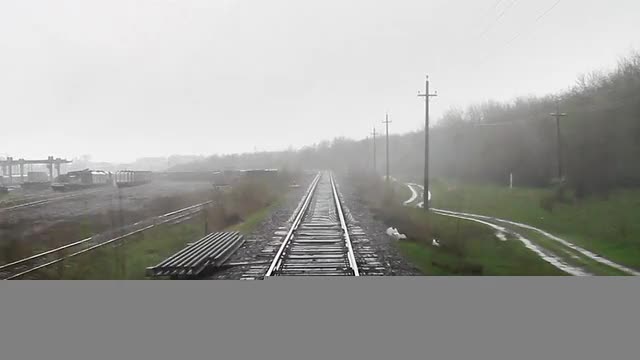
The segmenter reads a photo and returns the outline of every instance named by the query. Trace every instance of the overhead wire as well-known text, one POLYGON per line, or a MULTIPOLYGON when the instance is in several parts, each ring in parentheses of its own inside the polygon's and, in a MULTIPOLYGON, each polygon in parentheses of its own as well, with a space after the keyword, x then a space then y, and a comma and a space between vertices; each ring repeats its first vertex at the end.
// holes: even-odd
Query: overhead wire
POLYGON ((496 25, 500 22, 500 21, 513 6, 517 4, 520 0, 514 0, 506 6, 498 16, 490 23, 486 26, 484 30, 480 33, 479 38, 481 38, 489 32, 496 25))
POLYGON ((494 56, 499 53, 506 49, 528 30, 533 30, 536 24, 549 14, 559 5, 562 0, 557 0, 548 8, 542 13, 531 23, 530 27, 524 29, 519 32, 512 38, 497 50, 491 53, 484 58, 476 64, 481 65, 485 63, 494 56))
MULTIPOLYGON (((554 10, 560 3, 563 0, 557 0, 554 4, 543 13, 536 18, 532 24, 532 26, 534 26, 541 20, 554 10)), ((509 41, 505 46, 506 47, 510 45, 514 41, 526 32, 527 29, 525 29, 520 32, 509 41)))

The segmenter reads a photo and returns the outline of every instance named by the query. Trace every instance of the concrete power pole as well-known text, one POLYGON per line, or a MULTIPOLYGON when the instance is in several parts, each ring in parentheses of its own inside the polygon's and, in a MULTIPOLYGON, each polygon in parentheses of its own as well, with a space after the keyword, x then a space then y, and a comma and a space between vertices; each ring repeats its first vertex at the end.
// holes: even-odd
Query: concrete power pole
POLYGON ((556 101, 556 112, 549 115, 554 116, 556 120, 557 136, 557 151, 558 173, 558 179, 561 183, 563 176, 562 159, 562 147, 560 127, 560 117, 565 117, 568 115, 565 113, 560 113, 559 106, 559 101, 556 101))
POLYGON ((429 78, 427 75, 425 85, 425 93, 423 94, 418 93, 418 97, 425 97, 425 144, 424 153, 425 151, 424 160, 424 178, 423 205, 423 210, 428 211, 429 207, 428 195, 429 193, 429 101, 431 97, 437 96, 437 92, 433 94, 430 93, 429 86, 429 78))
POLYGON ((389 129, 388 127, 390 122, 389 118, 387 113, 386 116, 385 121, 382 123, 386 125, 386 179, 385 179, 388 184, 389 181, 389 175, 390 177, 389 170, 389 129))
POLYGON ((373 171, 375 175, 377 173, 377 169, 376 150, 376 130, 374 126, 372 133, 371 133, 373 137, 373 171))

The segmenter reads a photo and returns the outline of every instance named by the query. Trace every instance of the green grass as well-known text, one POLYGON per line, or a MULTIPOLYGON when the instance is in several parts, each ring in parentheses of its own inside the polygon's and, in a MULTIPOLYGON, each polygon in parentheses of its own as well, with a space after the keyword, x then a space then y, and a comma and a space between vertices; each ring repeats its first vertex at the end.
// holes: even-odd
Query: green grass
POLYGON ((204 226, 202 218, 197 218, 188 222, 175 225, 163 225, 130 237, 116 247, 108 245, 64 261, 58 265, 54 265, 37 273, 35 277, 43 279, 77 279, 90 280, 113 279, 142 280, 146 278, 145 273, 146 267, 155 265, 184 247, 187 243, 201 238, 204 234, 204 226))
MULTIPOLYGON (((405 199, 401 201, 403 202, 411 198, 412 193, 410 189, 404 183, 400 182, 393 182, 392 187, 393 185, 394 196, 398 198, 399 199, 405 199)), ((416 198, 416 202, 420 202, 418 198, 416 198)))
MULTIPOLYGON (((286 185, 291 179, 278 178, 267 181, 248 179, 240 180, 229 192, 218 194, 215 200, 217 204, 202 215, 182 224, 172 225, 166 224, 127 238, 117 244, 105 246, 69 259, 29 275, 28 278, 51 279, 145 279, 145 271, 147 267, 155 265, 181 249, 188 243, 200 239, 205 233, 205 217, 209 231, 238 231, 244 234, 251 233, 259 226, 273 209, 279 205, 289 189, 286 185)), ((92 234, 93 226, 88 222, 80 221, 63 230, 68 232, 64 238, 83 238, 92 234)))
POLYGON ((242 222, 229 227, 224 230, 226 231, 238 231, 243 234, 246 235, 251 233, 264 221, 268 214, 281 204, 284 198, 280 198, 272 203, 272 204, 254 213, 247 217, 247 219, 242 222))
POLYGON ((539 258, 515 239, 504 241, 499 240, 491 229, 482 225, 459 219, 455 219, 434 214, 425 214, 422 210, 412 209, 407 209, 407 214, 411 222, 421 222, 430 224, 432 235, 440 242, 441 246, 437 247, 430 245, 431 241, 420 233, 414 234, 408 233, 409 241, 402 241, 398 242, 399 249, 403 255, 426 275, 474 275, 497 276, 529 276, 566 275, 566 274, 539 258))
POLYGON ((511 189, 487 186, 477 186, 459 185, 449 189, 440 182, 434 190, 433 204, 435 207, 499 217, 536 226, 573 243, 620 263, 631 267, 640 268, 640 190, 620 190, 612 192, 608 197, 594 196, 580 200, 573 199, 567 202, 555 202, 551 208, 544 209, 545 200, 553 197, 553 190, 518 188, 511 189))
MULTIPOLYGON (((127 238, 118 246, 112 246, 108 245, 70 259, 37 272, 33 277, 40 279, 75 279, 90 280, 113 279, 139 280, 146 279, 145 271, 147 267, 155 265, 183 248, 188 243, 200 239, 204 234, 204 218, 199 216, 187 222, 175 225, 163 225, 127 238)), ((246 235, 255 230, 264 220, 271 211, 281 203, 282 198, 269 205, 249 215, 245 221, 228 227, 223 231, 238 231, 246 235)), ((83 231, 88 231, 83 223, 78 226, 83 231)))
POLYGON ((504 242, 496 237, 494 231, 486 226, 469 221, 424 212, 424 210, 400 205, 410 197, 410 191, 394 191, 393 197, 389 198, 383 182, 365 177, 351 179, 357 186, 359 196, 366 202, 377 218, 388 226, 394 227, 407 236, 408 240, 396 242, 400 251, 406 259, 412 263, 426 275, 480 275, 499 276, 536 275, 541 276, 566 274, 540 258, 515 239, 504 242), (440 241, 441 247, 432 246, 433 237, 440 241))
POLYGON ((17 195, 12 192, 8 192, 10 193, 0 193, 0 200, 0 205, 4 205, 5 204, 1 204, 3 202, 9 202, 11 206, 19 204, 18 200, 24 195, 17 195))
POLYGON ((584 269, 592 274, 600 276, 625 276, 629 274, 600 263, 583 255, 577 251, 567 247, 535 231, 516 227, 511 227, 523 236, 544 248, 559 256, 561 256, 564 261, 570 265, 584 269))

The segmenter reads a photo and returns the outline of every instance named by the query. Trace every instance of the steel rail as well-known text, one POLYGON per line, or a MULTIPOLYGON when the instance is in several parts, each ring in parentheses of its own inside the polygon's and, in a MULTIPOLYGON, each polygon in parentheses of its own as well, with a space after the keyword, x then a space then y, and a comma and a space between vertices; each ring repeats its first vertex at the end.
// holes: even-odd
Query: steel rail
POLYGON ((303 204, 299 210, 293 222, 291 227, 283 241, 274 258, 270 266, 265 275, 265 277, 272 276, 273 272, 281 265, 282 261, 282 256, 285 249, 288 245, 294 234, 301 222, 308 208, 321 176, 321 173, 318 173, 312 182, 305 196, 303 204))
MULTIPOLYGON (((213 201, 207 201, 151 218, 131 224, 125 226, 124 229, 143 223, 154 222, 144 227, 102 242, 71 254, 43 264, 32 267, 24 271, 15 274, 3 279, 7 280, 14 279, 43 268, 60 262, 67 259, 98 248, 122 239, 139 233, 160 225, 171 222, 175 224, 189 220, 198 214, 204 206, 210 205, 213 201), (159 223, 155 221, 162 219, 159 223), (196 212, 196 208, 199 208, 196 212)), ((93 240, 100 237, 101 234, 97 234, 90 237, 22 259, 6 264, 0 265, 0 270, 9 269, 47 256, 71 248, 88 243, 93 240)))
POLYGON ((345 216, 337 186, 332 174, 328 173, 326 178, 322 178, 325 174, 318 174, 310 186, 295 214, 295 219, 279 247, 264 277, 279 276, 360 276, 345 216))
POLYGON ((42 264, 6 278, 3 280, 11 280, 17 278, 63 261, 68 259, 82 254, 96 249, 131 236, 145 231, 157 226, 170 222, 174 221, 172 224, 180 223, 188 220, 194 217, 196 215, 194 214, 186 217, 181 217, 178 222, 177 220, 172 218, 171 219, 167 219, 159 223, 152 224, 140 229, 131 232, 92 246, 88 248, 81 250, 71 254, 52 261, 42 264))
POLYGON ((337 209, 337 213, 339 217, 341 227, 343 232, 344 240, 346 244, 348 251, 348 258, 350 266, 354 272, 354 276, 359 276, 359 273, 349 233, 348 227, 345 220, 342 208, 341 203, 335 183, 334 178, 332 173, 330 176, 330 180, 335 201, 335 205, 337 209))
MULTIPOLYGON (((49 197, 42 199, 30 202, 23 203, 11 206, 5 207, 0 207, 0 212, 10 211, 22 208, 32 207, 40 205, 46 204, 60 200, 68 199, 77 197, 85 195, 89 195, 105 191, 105 189, 99 189, 97 190, 89 190, 61 196, 49 197)), ((11 200, 11 202, 16 202, 22 199, 14 199, 16 200, 11 200)))

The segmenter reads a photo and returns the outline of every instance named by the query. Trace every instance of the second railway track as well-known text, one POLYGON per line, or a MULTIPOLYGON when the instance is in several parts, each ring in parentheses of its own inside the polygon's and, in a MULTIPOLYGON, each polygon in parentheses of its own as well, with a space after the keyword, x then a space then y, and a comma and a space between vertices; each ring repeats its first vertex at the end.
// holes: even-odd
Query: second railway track
POLYGON ((105 192, 105 188, 96 190, 96 189, 80 191, 71 194, 54 196, 44 196, 34 195, 12 200, 6 200, 0 203, 0 212, 7 212, 20 209, 38 206, 48 204, 57 201, 80 197, 81 196, 94 195, 101 192, 105 192))
POLYGON ((202 211, 205 207, 210 205, 213 201, 208 201, 184 208, 168 213, 130 224, 118 229, 99 234, 56 248, 25 258, 5 264, 0 265, 0 279, 7 280, 23 278, 27 275, 49 266, 59 263, 67 259, 83 254, 101 247, 121 241, 129 237, 163 224, 177 224, 191 219, 202 211))
POLYGON ((294 219, 292 224, 264 277, 279 276, 360 276, 341 202, 332 174, 325 173, 316 175, 294 219))

